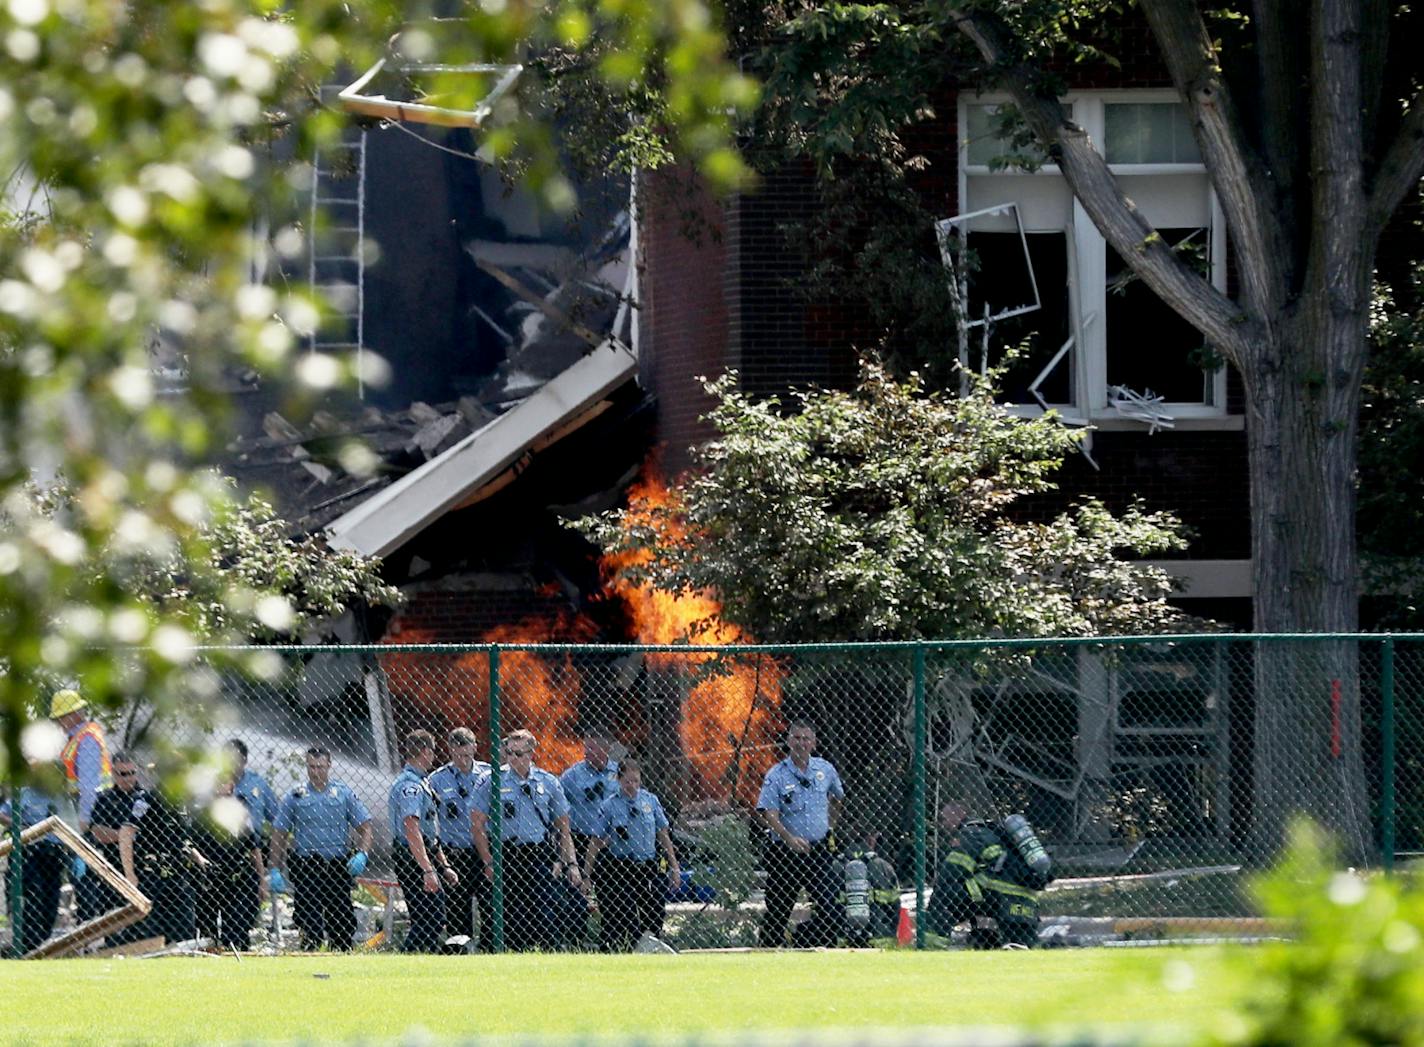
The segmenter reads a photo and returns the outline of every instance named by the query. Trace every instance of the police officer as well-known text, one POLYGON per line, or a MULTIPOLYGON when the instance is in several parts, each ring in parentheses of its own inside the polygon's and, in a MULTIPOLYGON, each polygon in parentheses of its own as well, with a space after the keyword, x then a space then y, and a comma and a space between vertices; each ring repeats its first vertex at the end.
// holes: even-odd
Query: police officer
POLYGON ((569 827, 568 805, 557 776, 533 765, 536 738, 527 730, 515 730, 504 739, 504 750, 509 762, 501 768, 500 796, 492 799, 492 778, 482 782, 476 794, 472 820, 474 842, 487 878, 492 878, 492 856, 487 825, 492 802, 501 803, 506 943, 513 951, 552 947, 554 939, 550 918, 554 902, 555 877, 565 876, 575 888, 582 882, 569 827))
POLYGON ((610 733, 600 725, 590 725, 583 731, 584 759, 570 766, 560 776, 560 782, 569 805, 571 832, 579 862, 586 869, 585 857, 591 839, 599 835, 602 803, 618 790, 618 762, 609 759, 611 744, 610 733))
MULTIPOLYGON (((122 871, 122 862, 119 850, 120 833, 124 825, 129 822, 134 802, 143 793, 138 762, 121 750, 112 755, 112 786, 99 791, 92 809, 88 835, 100 853, 114 869, 122 871)), ((99 914, 124 904, 123 899, 97 876, 92 877, 97 883, 96 902, 99 914)), ((137 927, 131 926, 106 937, 108 944, 115 945, 138 938, 137 927)))
POLYGON ((196 819, 193 828, 193 845, 209 863, 199 881, 196 897, 196 926, 199 934, 213 939, 224 946, 244 952, 250 947, 250 931, 257 917, 266 883, 261 844, 253 828, 253 818, 248 806, 235 798, 236 780, 228 778, 217 785, 214 803, 196 819))
MULTIPOLYGON (((51 697, 50 715, 66 733, 67 738, 61 754, 61 760, 74 798, 80 832, 87 831, 98 792, 111 784, 111 762, 104 732, 101 726, 89 716, 86 699, 74 689, 62 689, 51 697)), ((111 907, 103 903, 112 896, 102 891, 99 876, 80 878, 75 884, 75 894, 79 917, 82 923, 111 907)))
POLYGON ((240 739, 234 738, 227 743, 229 758, 235 782, 234 795, 246 805, 250 812, 254 832, 264 844, 270 839, 271 826, 278 812, 278 801, 274 792, 263 776, 251 770, 248 765, 249 749, 246 743, 240 739))
POLYGON ((489 775, 489 764, 475 760, 476 738, 470 729, 458 726, 447 734, 447 743, 451 760, 430 774, 428 781, 438 803, 440 843, 447 861, 457 876, 457 882, 444 888, 446 900, 446 923, 449 934, 471 937, 473 933, 472 901, 481 907, 480 948, 486 952, 492 947, 488 900, 489 883, 484 877, 478 855, 474 848, 470 814, 478 784, 489 775))
POLYGON ((770 835, 765 855, 766 872, 765 909, 759 940, 763 948, 785 945, 786 925, 798 894, 804 887, 813 902, 813 916, 798 936, 797 945, 833 945, 837 937, 836 887, 832 873, 831 836, 839 818, 845 793, 838 772, 829 761, 810 755, 817 745, 814 727, 803 720, 791 723, 787 735, 788 757, 770 768, 763 781, 757 807, 770 835))
POLYGON ((927 913, 928 928, 947 937, 957 923, 971 923, 968 941, 973 948, 1030 948, 1037 944, 1038 916, 1038 892, 1050 880, 1034 872, 997 823, 968 819, 965 805, 950 802, 941 809, 941 824, 950 832, 950 847, 938 870, 927 913))
POLYGON ((443 945, 445 936, 446 901, 442 885, 455 886, 459 878, 448 863, 440 846, 436 795, 426 780, 434 761, 435 739, 429 731, 415 729, 406 736, 404 747, 406 764, 389 791, 389 818, 396 875, 406 902, 410 923, 403 947, 407 952, 438 952, 443 945))
POLYGON ((291 847, 290 882, 293 899, 293 921, 301 932, 304 949, 317 949, 325 940, 335 949, 351 949, 357 923, 352 902, 355 876, 362 874, 367 864, 372 830, 370 813, 347 785, 330 780, 331 757, 328 749, 313 745, 306 751, 307 784, 294 788, 284 797, 273 825, 269 878, 274 889, 281 889, 289 842, 291 847), (357 839, 355 852, 347 851, 353 831, 357 839))
POLYGON ((206 867, 208 861, 192 846, 190 821, 185 807, 168 799, 161 789, 138 789, 119 834, 119 852, 124 876, 153 903, 150 913, 138 926, 133 935, 136 939, 161 936, 170 944, 196 938, 194 893, 189 871, 193 866, 206 867))
MULTIPOLYGON (((23 846, 19 860, 12 854, 7 864, 5 879, 5 896, 10 899, 13 876, 18 869, 22 870, 23 925, 19 932, 22 951, 28 953, 48 940, 57 918, 63 878, 69 852, 55 837, 49 835, 23 846)), ((53 815, 74 818, 73 809, 65 800, 40 785, 25 785, 19 792, 18 812, 12 798, 0 803, 0 825, 8 829, 17 816, 22 831, 53 815)), ((71 864, 77 869, 83 862, 75 857, 71 864)))
POLYGON ((601 922, 600 946, 607 952, 631 950, 644 933, 661 936, 667 887, 680 884, 681 873, 663 809, 657 796, 641 787, 641 769, 638 761, 629 758, 617 770, 619 790, 600 804, 598 832, 591 840, 585 860, 583 876, 585 884, 596 884, 601 922), (655 847, 660 847, 669 865, 666 881, 659 871, 655 847))

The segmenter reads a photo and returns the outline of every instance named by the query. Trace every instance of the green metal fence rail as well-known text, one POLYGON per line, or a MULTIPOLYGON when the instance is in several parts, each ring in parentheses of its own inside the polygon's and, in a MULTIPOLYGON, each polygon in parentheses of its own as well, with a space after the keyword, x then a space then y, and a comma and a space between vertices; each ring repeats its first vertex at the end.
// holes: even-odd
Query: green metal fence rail
MULTIPOLYGON (((931 949, 961 942, 966 932, 937 918, 934 894, 959 812, 990 819, 1025 813, 1054 859, 1056 879, 1039 897, 1042 941, 1066 943, 1120 939, 1264 934, 1248 885, 1252 872, 1271 863, 1286 815, 1306 813, 1339 832, 1347 847, 1341 861, 1388 869, 1424 850, 1424 634, 1197 634, 1193 635, 728 647, 559 644, 431 644, 201 649, 197 656, 261 653, 270 663, 259 676, 214 668, 216 693, 135 733, 145 716, 114 716, 107 724, 111 746, 145 755, 182 749, 197 758, 239 738, 279 799, 307 784, 303 755, 312 744, 332 750, 332 778, 348 786, 373 817, 373 848, 352 894, 358 948, 398 945, 407 921, 406 902, 395 888, 386 795, 401 767, 400 740, 414 729, 433 732, 441 765, 448 731, 468 727, 478 739, 478 759, 493 764, 492 796, 510 784, 499 741, 514 729, 531 731, 538 741, 535 764, 558 774, 583 759, 582 733, 598 724, 610 733, 614 758, 638 757, 644 786, 661 799, 686 877, 668 899, 663 936, 680 949, 763 944, 769 846, 756 812, 766 774, 783 758, 787 724, 807 720, 845 788, 829 869, 838 878, 848 857, 868 854, 900 902, 877 913, 872 937, 892 943, 900 933, 899 903, 913 919, 912 946, 931 949)), ((494 875, 470 929, 498 950, 508 942, 512 857, 500 843, 507 807, 495 801, 488 812, 494 875)), ((298 949, 291 896, 275 892, 239 936, 253 948, 298 949)), ((558 947, 595 947, 604 913, 596 883, 586 912, 567 889, 546 901, 562 913, 558 947)), ((223 890, 249 890, 251 878, 240 868, 215 887, 213 873, 185 872, 199 903, 196 931, 213 922, 223 890)), ((808 945, 825 932, 802 897, 783 943, 808 945)), ((195 820, 211 804, 211 776, 187 775, 195 820)), ((576 808, 603 800, 592 791, 570 798, 576 808)))

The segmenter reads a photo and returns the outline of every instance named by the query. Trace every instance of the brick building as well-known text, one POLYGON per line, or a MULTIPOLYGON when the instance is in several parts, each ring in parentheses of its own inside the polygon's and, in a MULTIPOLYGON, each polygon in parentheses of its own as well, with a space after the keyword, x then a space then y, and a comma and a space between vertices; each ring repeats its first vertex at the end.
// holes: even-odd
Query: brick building
MULTIPOLYGON (((936 107, 938 119, 915 134, 912 148, 928 161, 915 187, 977 257, 978 271, 967 278, 969 315, 1009 313, 1037 297, 1039 307, 995 321, 998 347, 1032 335, 1035 349, 1011 371, 1004 391, 1019 412, 1034 416, 1050 405, 1072 424, 1091 424, 1090 454, 1067 462, 1057 495, 1034 500, 1024 511, 1048 515, 1079 496, 1096 496, 1116 510, 1135 500, 1176 513, 1193 530, 1190 550, 1166 566, 1184 582, 1183 607, 1243 627, 1250 627, 1250 541, 1244 420, 1240 379, 1224 365, 1202 370, 1201 338, 1125 270, 1051 163, 1032 171, 999 169, 992 161, 1010 148, 994 136, 994 108, 1005 96, 950 90, 936 107), (1150 392, 1159 398, 1145 411, 1139 399, 1150 392)), ((736 367, 747 390, 763 392, 810 384, 837 387, 853 381, 860 319, 834 302, 806 302, 794 286, 810 260, 789 249, 779 226, 814 213, 817 189, 808 168, 789 165, 769 176, 756 194, 718 203, 700 192, 686 172, 660 172, 650 179, 641 229, 642 313, 641 369, 658 402, 658 432, 673 467, 685 461, 685 448, 707 435, 696 422, 707 401, 692 377, 736 367)), ((1165 237, 1194 254, 1220 288, 1229 286, 1229 259, 1222 218, 1188 125, 1144 28, 1124 32, 1119 67, 1073 68, 1065 103, 1098 143, 1130 196, 1165 237)), ((965 362, 979 364, 977 327, 965 362)))

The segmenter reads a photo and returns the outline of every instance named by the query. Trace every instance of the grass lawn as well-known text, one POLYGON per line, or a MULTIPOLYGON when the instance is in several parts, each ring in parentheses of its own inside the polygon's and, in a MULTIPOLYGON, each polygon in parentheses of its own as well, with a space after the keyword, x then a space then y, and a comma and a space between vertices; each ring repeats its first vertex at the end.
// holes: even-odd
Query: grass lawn
POLYGON ((238 1042, 393 1042, 414 1028, 425 1031, 418 1043, 472 1037, 586 1034, 663 1036, 750 1031, 992 1026, 1049 1031, 1135 1032, 1179 1043, 1237 999, 1242 984, 1229 954, 1205 949, 1063 950, 1028 953, 815 953, 654 956, 349 957, 330 956, 136 960, 79 960, 0 964, 0 1041, 11 1044, 216 1044, 238 1042))

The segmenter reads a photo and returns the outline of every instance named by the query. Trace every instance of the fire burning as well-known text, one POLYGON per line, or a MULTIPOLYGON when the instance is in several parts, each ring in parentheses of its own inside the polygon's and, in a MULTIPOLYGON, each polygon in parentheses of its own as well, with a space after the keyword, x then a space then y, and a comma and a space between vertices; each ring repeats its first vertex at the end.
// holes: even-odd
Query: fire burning
MULTIPOLYGON (((784 670, 767 656, 663 653, 647 654, 648 668, 679 676, 689 684, 678 729, 683 749, 697 775, 702 796, 726 796, 753 801, 762 774, 775 760, 776 711, 779 707, 784 670)), ((739 629, 721 621, 721 604, 708 594, 674 594, 631 583, 619 573, 647 554, 619 554, 606 556, 602 565, 607 591, 625 604, 639 644, 668 644, 731 645, 751 641, 739 629)), ((648 523, 653 514, 668 507, 672 496, 665 484, 651 472, 630 488, 626 523, 631 526, 648 523)))
MULTIPOLYGON (((652 776, 681 800, 753 803, 763 772, 774 762, 784 669, 769 656, 737 653, 734 646, 751 639, 720 619, 721 605, 708 594, 671 594, 632 584, 619 572, 637 562, 629 555, 606 556, 601 565, 607 599, 620 601, 638 644, 688 644, 728 646, 728 653, 651 652, 638 660, 500 649, 501 730, 526 727, 539 738, 538 764, 558 771, 582 758, 579 728, 589 723, 606 723, 617 737, 662 772, 652 776)), ((489 655, 483 651, 457 655, 409 654, 395 650, 382 658, 392 692, 424 713, 450 726, 467 725, 486 736, 489 719, 489 655)), ((597 626, 561 605, 561 593, 546 592, 548 610, 487 630, 477 642, 502 645, 586 643, 597 639, 597 626)), ((635 484, 629 494, 628 526, 637 526, 669 503, 670 493, 662 481, 648 476, 635 484)), ((449 638, 436 628, 407 625, 399 638, 402 644, 433 642, 449 638)))

